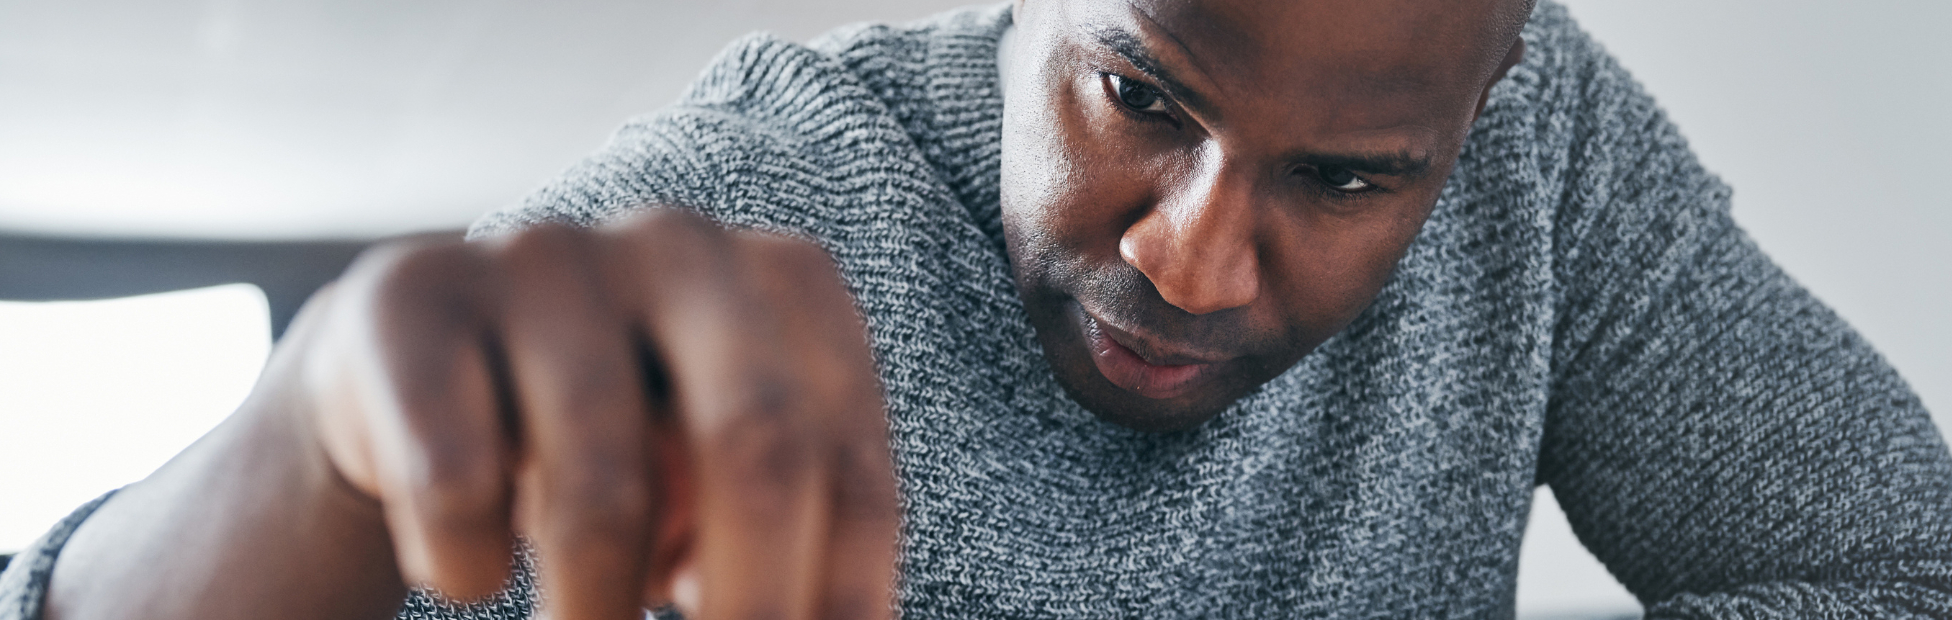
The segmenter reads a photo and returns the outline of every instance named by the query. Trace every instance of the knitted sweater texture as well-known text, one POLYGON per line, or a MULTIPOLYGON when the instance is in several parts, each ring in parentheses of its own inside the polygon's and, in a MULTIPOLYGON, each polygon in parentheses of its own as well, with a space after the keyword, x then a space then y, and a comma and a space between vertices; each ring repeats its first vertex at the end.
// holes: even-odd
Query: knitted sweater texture
MULTIPOLYGON (((677 105, 630 122, 601 150, 519 205, 481 220, 478 236, 548 220, 591 226, 652 205, 683 205, 728 223, 813 238, 833 253, 867 320, 886 389, 906 517, 900 605, 906 618, 1509 618, 1518 556, 1535 486, 1550 484, 1581 540, 1657 618, 1952 617, 1952 459, 1916 396, 1860 337, 1771 263, 1729 218, 1729 190, 1703 169, 1650 97, 1553 2, 1544 1, 1524 31, 1528 55, 1495 90, 1427 224, 1375 302, 1353 323, 1287 372, 1209 422, 1186 432, 1147 435, 1102 422, 1067 398, 1047 365, 1013 286, 998 219, 1001 108, 995 46, 1010 17, 1005 7, 964 10, 910 25, 844 28, 803 47, 759 34, 730 45, 677 105)), ((0 618, 33 618, 63 531, 57 530, 0 579, 0 618)), ((501 599, 467 610, 415 596, 402 618, 527 618, 536 601, 526 569, 501 599)))

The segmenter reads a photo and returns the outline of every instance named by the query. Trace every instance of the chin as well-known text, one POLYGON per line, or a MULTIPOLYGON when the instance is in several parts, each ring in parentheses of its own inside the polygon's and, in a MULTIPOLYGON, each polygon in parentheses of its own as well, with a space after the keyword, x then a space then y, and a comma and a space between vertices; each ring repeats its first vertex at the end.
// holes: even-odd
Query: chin
POLYGON ((1197 405, 1187 406, 1156 402, 1146 403, 1135 403, 1129 401, 1138 397, 1100 399, 1078 389, 1067 382, 1061 381, 1072 398, 1101 420, 1137 431, 1152 433, 1170 433, 1191 430, 1216 417, 1237 399, 1232 399, 1217 405, 1197 405))

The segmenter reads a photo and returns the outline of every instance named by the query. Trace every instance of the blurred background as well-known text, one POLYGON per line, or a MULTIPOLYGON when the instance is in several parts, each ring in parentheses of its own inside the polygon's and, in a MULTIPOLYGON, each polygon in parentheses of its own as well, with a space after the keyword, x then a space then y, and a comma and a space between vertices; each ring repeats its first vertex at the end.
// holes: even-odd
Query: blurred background
MULTIPOLYGON (((107 490, 139 479, 216 423, 241 401, 274 339, 300 301, 373 239, 410 232, 459 230, 480 213, 516 200, 602 141, 624 118, 669 103, 724 42, 762 28, 799 41, 845 22, 912 19, 962 3, 942 0, 555 0, 0 0, 0 554, 20 549, 73 507, 107 490)), ((1952 4, 1937 0, 1567 0, 1575 16, 1661 99, 1706 164, 1736 188, 1735 216, 1780 263, 1864 332, 1913 384, 1945 429, 1952 407, 1952 205, 1942 186, 1952 177, 1952 4)), ((1518 609, 1523 619, 1637 616, 1638 606, 1574 540, 1548 491, 1541 490, 1522 559, 1518 609)))

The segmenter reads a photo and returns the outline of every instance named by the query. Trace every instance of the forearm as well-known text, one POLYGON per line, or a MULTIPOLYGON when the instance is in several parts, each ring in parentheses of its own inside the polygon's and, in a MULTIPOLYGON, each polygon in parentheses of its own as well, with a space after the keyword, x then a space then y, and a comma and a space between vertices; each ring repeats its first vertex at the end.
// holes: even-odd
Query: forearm
POLYGON ((377 504, 340 483, 325 459, 291 452, 318 448, 302 438, 305 430, 297 417, 259 408, 279 406, 277 395, 258 395, 229 420, 144 481, 128 487, 104 504, 74 534, 57 560, 43 617, 52 620, 90 620, 100 618, 388 618, 394 613, 405 593, 377 504))

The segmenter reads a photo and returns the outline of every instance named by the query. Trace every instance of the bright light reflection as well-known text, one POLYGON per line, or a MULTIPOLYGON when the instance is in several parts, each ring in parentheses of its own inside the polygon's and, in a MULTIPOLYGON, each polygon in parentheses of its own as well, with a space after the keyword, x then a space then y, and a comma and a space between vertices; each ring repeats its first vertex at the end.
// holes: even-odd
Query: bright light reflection
POLYGON ((0 551, 20 550, 75 507, 104 492, 145 477, 224 418, 243 400, 270 350, 268 307, 261 291, 247 283, 152 295, 89 302, 0 302, 0 512, 0 551))

